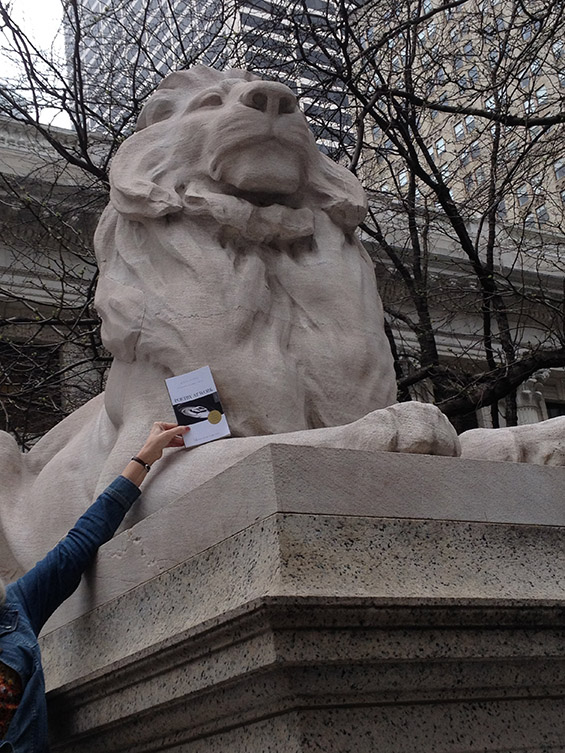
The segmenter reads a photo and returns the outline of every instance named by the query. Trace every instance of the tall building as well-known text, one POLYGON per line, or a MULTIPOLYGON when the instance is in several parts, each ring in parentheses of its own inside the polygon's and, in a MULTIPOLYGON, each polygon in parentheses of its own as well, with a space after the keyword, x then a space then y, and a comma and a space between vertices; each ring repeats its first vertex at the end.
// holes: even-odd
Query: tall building
POLYGON ((103 120, 104 124, 120 124, 152 90, 163 76, 172 71, 198 63, 221 68, 230 67, 246 68, 257 74, 283 81, 294 90, 319 142, 329 151, 337 148, 340 135, 351 123, 345 93, 333 84, 332 68, 328 53, 336 49, 336 40, 328 36, 325 41, 327 52, 318 47, 312 48, 308 40, 308 28, 318 19, 325 22, 335 11, 334 0, 307 0, 293 8, 283 0, 172 0, 167 4, 154 0, 110 0, 80 0, 78 21, 67 13, 66 22, 67 54, 71 61, 75 53, 76 29, 80 25, 79 46, 83 62, 82 75, 94 127, 103 120))
MULTIPOLYGON (((509 0, 472 0, 456 5, 427 0, 412 4, 400 1, 361 5, 357 20, 357 75, 366 95, 365 148, 357 169, 371 196, 392 253, 378 253, 391 290, 385 290, 391 326, 401 356, 414 372, 426 365, 422 329, 426 324, 416 307, 423 302, 434 322, 435 343, 445 365, 457 359, 463 372, 480 374, 520 357, 520 353, 562 347, 563 276, 565 271, 565 128, 560 118, 565 87, 565 17, 562 6, 542 9, 538 3, 509 0), (493 292, 478 283, 480 273, 494 280, 493 292), (432 279, 428 298, 418 297, 418 286, 429 286, 432 279)), ((562 368, 541 371, 531 384, 518 389, 518 403, 525 400, 526 414, 533 415, 528 401, 537 400, 537 420, 565 412, 565 384, 562 368)))
MULTIPOLYGON (((561 112, 565 88, 565 19, 562 8, 537 16, 527 3, 511 0, 470 0, 462 5, 449 7, 423 21, 392 34, 367 68, 367 89, 379 81, 387 89, 407 90, 417 98, 439 105, 439 109, 418 108, 417 135, 423 138, 421 153, 428 161, 430 175, 435 167, 456 200, 467 203, 470 214, 494 203, 501 223, 524 223, 527 228, 564 232, 565 185, 564 124, 536 124, 537 118, 561 112), (465 114, 456 112, 463 107, 476 111, 465 114), (490 122, 482 113, 498 116, 490 122), (525 121, 517 127, 516 118, 525 121)), ((366 166, 365 175, 375 189, 391 194, 394 185, 401 188, 408 185, 408 171, 386 129, 376 119, 368 138, 375 148, 377 159, 366 166)), ((369 45, 383 29, 382 4, 377 18, 365 12, 362 32, 369 45)), ((423 0, 419 13, 423 16, 442 8, 442 3, 423 0)), ((386 121, 391 103, 384 96, 376 103, 386 121)), ((418 180, 417 199, 424 201, 428 193, 424 181, 418 180)), ((385 17, 387 25, 396 24, 392 2, 385 17)))

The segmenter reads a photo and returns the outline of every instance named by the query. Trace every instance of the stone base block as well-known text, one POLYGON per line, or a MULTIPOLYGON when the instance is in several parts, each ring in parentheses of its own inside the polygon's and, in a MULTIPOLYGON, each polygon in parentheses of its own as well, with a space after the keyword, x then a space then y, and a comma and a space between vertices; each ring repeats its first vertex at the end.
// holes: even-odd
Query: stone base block
POLYGON ((93 580, 41 640, 48 681, 53 753, 111 753, 167 751, 174 753, 296 753, 309 750, 327 753, 467 753, 471 751, 565 751, 565 471, 451 459, 278 446, 264 449, 111 542, 99 562, 98 575, 135 563, 132 587, 115 595, 93 580), (146 551, 153 532, 162 546, 144 580, 138 552, 146 551))

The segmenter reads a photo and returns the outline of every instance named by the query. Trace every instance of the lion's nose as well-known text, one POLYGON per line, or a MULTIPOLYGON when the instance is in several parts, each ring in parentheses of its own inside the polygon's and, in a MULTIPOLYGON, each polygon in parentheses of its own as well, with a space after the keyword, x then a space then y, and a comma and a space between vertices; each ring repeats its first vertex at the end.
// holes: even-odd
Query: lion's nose
POLYGON ((294 113, 298 106, 296 98, 290 89, 284 85, 276 82, 257 81, 249 84, 239 97, 240 102, 246 106, 274 116, 294 113))

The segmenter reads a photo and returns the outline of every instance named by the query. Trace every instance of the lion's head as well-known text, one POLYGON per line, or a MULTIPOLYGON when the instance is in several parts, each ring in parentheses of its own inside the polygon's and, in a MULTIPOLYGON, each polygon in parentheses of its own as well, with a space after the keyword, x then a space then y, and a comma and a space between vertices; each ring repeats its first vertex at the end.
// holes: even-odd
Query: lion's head
POLYGON ((366 199, 359 183, 349 171, 334 163, 319 151, 292 91, 281 83, 265 81, 246 71, 232 69, 222 72, 202 66, 177 72, 166 77, 140 113, 136 133, 123 144, 113 162, 111 200, 120 213, 133 219, 161 217, 181 210, 195 193, 231 195, 261 206, 276 204, 295 208, 318 207, 327 212, 340 227, 351 231, 360 223, 366 211, 366 199))

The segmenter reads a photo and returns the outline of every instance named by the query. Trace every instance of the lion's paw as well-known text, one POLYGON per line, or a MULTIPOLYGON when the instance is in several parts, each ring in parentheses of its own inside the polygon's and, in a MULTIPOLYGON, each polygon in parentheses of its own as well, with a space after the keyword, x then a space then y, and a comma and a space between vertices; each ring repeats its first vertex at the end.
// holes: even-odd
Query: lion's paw
POLYGON ((460 456, 460 446, 456 431, 445 415, 434 405, 413 401, 394 404, 384 409, 374 411, 348 426, 355 438, 355 443, 359 449, 421 454, 441 455, 455 457, 460 456))
POLYGON ((558 417, 538 423, 499 429, 474 429, 463 433, 460 438, 463 458, 529 463, 540 465, 561 466, 565 465, 565 417, 558 417))

